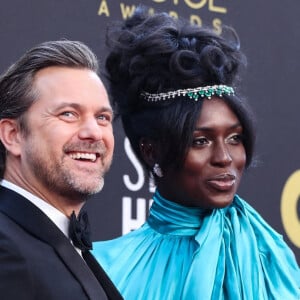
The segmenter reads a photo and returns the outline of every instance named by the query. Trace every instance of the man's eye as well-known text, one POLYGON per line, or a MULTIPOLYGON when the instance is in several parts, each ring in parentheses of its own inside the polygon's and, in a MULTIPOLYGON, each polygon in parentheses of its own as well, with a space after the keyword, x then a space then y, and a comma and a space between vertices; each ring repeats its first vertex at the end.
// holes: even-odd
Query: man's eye
POLYGON ((109 114, 102 114, 98 116, 98 120, 100 120, 102 122, 111 122, 112 120, 112 116, 109 114))
POLYGON ((69 117, 73 117, 74 115, 74 113, 69 111, 68 111, 61 113, 62 116, 69 117))
POLYGON ((64 121, 68 121, 67 122, 73 121, 77 119, 76 113, 71 111, 65 111, 59 114, 59 118, 64 121))

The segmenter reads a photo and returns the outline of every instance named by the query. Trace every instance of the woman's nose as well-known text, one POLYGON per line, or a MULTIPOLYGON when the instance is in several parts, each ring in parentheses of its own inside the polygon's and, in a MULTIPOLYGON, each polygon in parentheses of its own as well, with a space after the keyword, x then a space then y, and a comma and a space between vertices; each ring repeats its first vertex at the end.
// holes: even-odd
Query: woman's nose
POLYGON ((214 148, 213 150, 212 161, 213 164, 218 165, 225 166, 231 163, 232 161, 232 157, 227 145, 224 143, 218 143, 214 148))

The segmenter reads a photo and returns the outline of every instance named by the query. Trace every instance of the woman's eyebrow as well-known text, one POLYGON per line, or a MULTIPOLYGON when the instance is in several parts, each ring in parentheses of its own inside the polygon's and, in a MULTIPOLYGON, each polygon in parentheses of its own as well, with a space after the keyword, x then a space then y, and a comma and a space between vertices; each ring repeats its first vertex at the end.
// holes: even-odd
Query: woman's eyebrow
MULTIPOLYGON (((201 127, 197 127, 196 126, 195 131, 213 131, 215 130, 214 127, 203 126, 201 127)), ((236 123, 228 127, 228 129, 236 129, 243 126, 241 124, 239 121, 238 123, 236 123)))

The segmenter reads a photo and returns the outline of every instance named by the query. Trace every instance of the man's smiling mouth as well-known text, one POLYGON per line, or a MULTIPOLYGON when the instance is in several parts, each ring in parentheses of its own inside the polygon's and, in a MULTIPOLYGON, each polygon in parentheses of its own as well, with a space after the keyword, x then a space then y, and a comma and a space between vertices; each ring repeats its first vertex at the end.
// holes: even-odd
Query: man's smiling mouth
POLYGON ((99 154, 95 153, 89 153, 77 152, 73 152, 75 153, 70 153, 69 155, 72 159, 77 160, 82 160, 95 162, 99 156, 99 154))

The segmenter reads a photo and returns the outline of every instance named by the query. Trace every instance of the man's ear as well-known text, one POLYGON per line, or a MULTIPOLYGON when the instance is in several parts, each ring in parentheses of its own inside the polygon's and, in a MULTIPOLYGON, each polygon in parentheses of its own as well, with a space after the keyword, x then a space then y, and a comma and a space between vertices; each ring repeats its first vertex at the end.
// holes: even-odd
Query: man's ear
POLYGON ((152 168, 154 164, 158 162, 159 160, 159 149, 158 149, 156 144, 151 140, 147 138, 141 138, 139 143, 141 154, 146 164, 152 168))
POLYGON ((2 143, 7 150, 9 152, 16 156, 20 155, 21 151, 21 135, 19 126, 16 120, 12 119, 1 119, 0 122, 0 139, 2 143))

